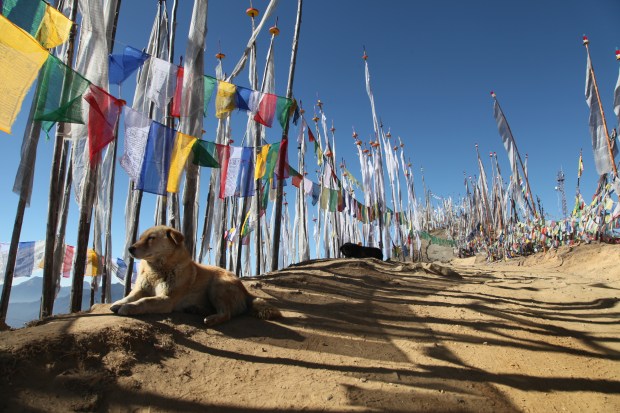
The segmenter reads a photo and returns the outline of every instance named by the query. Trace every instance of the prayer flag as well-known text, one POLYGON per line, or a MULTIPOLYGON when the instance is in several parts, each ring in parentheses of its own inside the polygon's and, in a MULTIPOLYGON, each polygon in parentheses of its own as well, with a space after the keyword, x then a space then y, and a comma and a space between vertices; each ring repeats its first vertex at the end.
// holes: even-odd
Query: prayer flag
POLYGON ((283 130, 287 121, 291 113, 291 109, 295 110, 294 109, 294 102, 292 99, 288 99, 283 97, 277 97, 276 110, 276 116, 283 130))
MULTIPOLYGON (((21 107, 24 98, 38 73, 48 56, 48 52, 39 45, 32 37, 9 21, 4 16, 0 16, 0 71, 2 78, 0 85, 0 130, 9 133, 11 132, 11 127, 21 107)), ((8 5, 5 3, 5 10, 8 5)))
POLYGON ((176 85, 178 67, 175 65, 162 59, 151 57, 149 61, 150 68, 149 72, 150 77, 147 82, 146 98, 150 99, 157 107, 161 109, 165 108, 174 94, 174 89, 176 85))
POLYGON ((204 76, 204 104, 203 115, 206 116, 207 112, 208 105, 212 98, 213 93, 217 85, 217 79, 213 77, 209 76, 204 76))
POLYGON ((226 186, 226 182, 228 170, 228 165, 230 156, 231 148, 229 145, 216 144, 216 149, 218 157, 218 162, 221 168, 220 173, 220 185, 219 198, 222 199, 225 197, 226 186))
POLYGON ((194 145, 197 141, 197 138, 177 132, 173 150, 172 153, 169 173, 167 185, 167 191, 174 193, 178 192, 180 182, 180 178, 190 153, 194 145))
POLYGON ((310 128, 308 128, 308 138, 309 142, 315 142, 316 140, 310 128))
POLYGON ((254 120, 270 128, 272 125, 276 110, 277 96, 269 93, 263 93, 260 102, 258 109, 254 117, 254 120))
POLYGON ((172 102, 171 110, 170 115, 173 117, 179 118, 181 115, 181 106, 183 86, 183 75, 184 71, 183 67, 179 67, 177 72, 176 87, 174 96, 172 102))
POLYGON ((175 130, 157 122, 152 122, 149 132, 142 168, 137 186, 137 188, 146 192, 162 195, 166 194, 168 175, 170 168, 171 158, 174 142, 175 130))
POLYGON ((46 5, 44 14, 40 25, 36 34, 36 40, 40 42, 43 47, 47 49, 53 48, 67 42, 73 24, 74 23, 59 11, 50 5, 46 5))
POLYGON ((235 100, 236 98, 236 105, 237 109, 242 110, 250 111, 250 99, 252 95, 253 90, 245 87, 237 86, 236 91, 235 100))
POLYGON ((93 165, 98 161, 100 153, 104 147, 110 143, 115 137, 115 129, 123 106, 125 102, 114 97, 101 88, 91 84, 88 93, 83 97, 90 105, 88 125, 88 136, 90 164, 93 165))
POLYGON ((92 249, 88 249, 87 254, 86 269, 84 275, 93 277, 97 276, 101 274, 100 269, 100 258, 98 254, 92 249))
POLYGON ((124 49, 122 54, 113 54, 109 55, 109 83, 119 85, 125 80, 134 72, 143 65, 145 61, 149 59, 149 55, 136 48, 127 45, 124 49))
POLYGON ((218 81, 218 86, 216 100, 216 117, 220 119, 226 118, 231 111, 235 109, 235 105, 236 87, 234 84, 222 81, 218 81))
POLYGON ((254 147, 243 147, 241 158, 241 164, 237 182, 237 190, 234 196, 243 197, 253 196, 255 192, 254 167, 253 157, 254 147))
POLYGON ((580 178, 584 169, 583 164, 583 160, 581 152, 580 154, 578 164, 578 178, 580 178))
POLYGON ((65 247, 65 251, 63 259, 62 272, 62 277, 65 278, 69 278, 72 267, 75 247, 66 245, 65 247))
POLYGON ((222 175, 220 194, 220 198, 230 197, 234 195, 237 187, 239 173, 241 165, 241 157, 243 149, 242 147, 230 147, 230 154, 228 158, 226 171, 222 166, 221 177, 222 175))
POLYGON ((197 165, 205 167, 220 168, 220 165, 216 159, 218 158, 216 147, 216 143, 202 140, 197 140, 192 149, 193 153, 193 163, 197 165))
POLYGON ((152 121, 146 114, 136 111, 126 106, 124 116, 125 137, 124 144, 124 153, 120 160, 120 164, 127 173, 133 182, 137 183, 139 180, 150 128, 152 121))
POLYGON ((266 162, 264 179, 270 180, 273 178, 275 170, 279 155, 281 142, 279 142, 274 144, 270 145, 269 150, 266 157, 266 162))
POLYGON ((313 206, 317 204, 318 201, 321 194, 321 187, 318 185, 314 183, 312 183, 312 190, 311 194, 312 198, 312 202, 311 200, 313 206))
POLYGON ((43 128, 48 131, 52 128, 55 122, 63 122, 84 124, 82 113, 82 96, 91 83, 56 57, 50 54, 47 59, 43 67, 39 94, 35 109, 34 120, 44 121, 43 128))
POLYGON ((261 147, 261 151, 257 154, 257 158, 255 168, 255 175, 254 177, 256 181, 264 177, 266 170, 266 164, 267 156, 269 152, 271 144, 266 144, 261 147))
MULTIPOLYGON (((124 280, 128 269, 127 265, 122 258, 117 258, 116 265, 116 275, 119 279, 124 280)), ((134 265, 131 282, 133 284, 135 284, 137 277, 137 269, 138 265, 134 265)))
MULTIPOLYGON (((37 0, 3 0, 2 5, 2 15, 4 16, 14 24, 28 33, 33 37, 36 36, 45 14, 47 5, 45 2, 37 0)), ((4 34, 4 28, 0 32, 4 34)))
POLYGON ((289 177, 288 158, 288 138, 284 137, 281 141, 278 153, 278 158, 277 160, 278 164, 275 172, 279 179, 285 179, 289 177))

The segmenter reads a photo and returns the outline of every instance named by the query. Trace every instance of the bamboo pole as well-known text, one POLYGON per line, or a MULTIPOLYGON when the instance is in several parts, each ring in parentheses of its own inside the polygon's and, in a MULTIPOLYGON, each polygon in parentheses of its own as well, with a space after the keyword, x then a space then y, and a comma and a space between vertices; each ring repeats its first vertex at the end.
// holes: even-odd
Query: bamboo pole
MULTIPOLYGON (((272 255, 271 270, 275 272, 278 268, 279 249, 281 230, 281 226, 283 195, 283 186, 284 166, 283 162, 278 162, 277 168, 278 172, 276 199, 275 219, 272 255)), ((294 77, 295 67, 302 13, 303 0, 298 0, 297 17, 295 27, 295 32, 293 40, 291 59, 287 89, 287 93, 286 98, 292 99, 292 92, 294 77)), ((287 116, 282 136, 280 151, 286 151, 288 146, 288 133, 290 120, 287 116)))
POLYGON ((606 121, 605 114, 602 104, 596 79, 591 58, 589 48, 589 43, 588 38, 584 36, 583 43, 586 49, 588 58, 590 61, 590 73, 592 77, 594 87, 598 102, 599 108, 601 112, 605 134, 605 138, 607 146, 609 152, 610 160, 614 173, 614 177, 618 177, 618 173, 614 158, 613 151, 610 140, 610 137, 606 121))

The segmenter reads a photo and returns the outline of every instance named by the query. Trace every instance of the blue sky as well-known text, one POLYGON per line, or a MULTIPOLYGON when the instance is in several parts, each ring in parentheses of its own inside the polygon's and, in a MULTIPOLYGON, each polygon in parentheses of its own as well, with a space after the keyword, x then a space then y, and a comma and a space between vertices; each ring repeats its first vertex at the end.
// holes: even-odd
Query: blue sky
MULTIPOLYGON (((405 150, 415 167, 417 194, 422 194, 420 170, 423 166, 427 186, 438 196, 463 196, 463 173, 477 174, 475 146, 478 142, 485 167, 490 168, 488 152, 497 152, 506 180, 508 169, 507 159, 493 118, 490 91, 495 90, 523 156, 528 153, 531 190, 540 197, 546 212, 553 218, 560 214, 555 178, 559 169, 564 168, 569 209, 574 195, 578 152, 583 148, 585 171, 580 184, 586 199, 592 196, 596 183, 588 125, 588 110, 584 96, 586 53, 580 37, 587 34, 609 127, 618 127, 611 102, 620 67, 613 56, 620 43, 620 4, 617 0, 583 1, 566 0, 532 1, 361 1, 305 0, 294 88, 295 97, 302 100, 309 116, 317 97, 322 100, 329 124, 335 125, 338 157, 344 157, 350 171, 361 181, 351 133, 353 126, 365 142, 372 136, 371 110, 364 86, 363 46, 368 53, 377 112, 394 137, 400 136, 406 145, 405 150)), ((226 56, 223 67, 230 73, 250 35, 249 19, 244 13, 250 1, 209 1, 205 74, 214 75, 219 41, 226 56)), ((30 101, 26 100, 10 136, 0 131, 0 161, 3 173, 0 179, 0 242, 10 241, 18 198, 11 192, 30 101)), ((45 239, 49 177, 53 144, 42 137, 39 147, 32 205, 26 212, 21 241, 45 239)), ((127 45, 144 48, 156 10, 156 1, 124 0, 120 12, 116 51, 127 45)), ((277 13, 281 33, 276 42, 276 94, 285 95, 296 6, 296 0, 281 0, 277 13)), ((119 167, 113 215, 114 256, 121 256, 121 240, 124 233, 124 204, 127 176, 119 167)), ((193 1, 180 0, 175 62, 184 51, 193 1)), ((151 225, 154 195, 145 194, 140 231, 151 225)), ((77 205, 72 201, 66 241, 75 246, 77 227, 77 205)), ((232 135, 239 144, 247 115, 235 113, 232 135)), ((258 38, 259 67, 262 72, 268 41, 268 32, 258 38)), ((205 119, 206 139, 213 140, 216 122, 212 116, 205 119)), ((123 98, 132 100, 134 76, 123 87, 123 98)), ((277 125, 266 136, 270 143, 279 141, 281 130, 277 125)), ((247 72, 241 73, 234 82, 248 87, 247 72)), ((253 0, 253 5, 263 13, 268 0, 253 0)), ((201 191, 201 217, 207 190, 201 191)), ((289 158, 293 164, 296 152, 292 144, 289 158)), ((203 169, 205 179, 210 171, 203 169)))

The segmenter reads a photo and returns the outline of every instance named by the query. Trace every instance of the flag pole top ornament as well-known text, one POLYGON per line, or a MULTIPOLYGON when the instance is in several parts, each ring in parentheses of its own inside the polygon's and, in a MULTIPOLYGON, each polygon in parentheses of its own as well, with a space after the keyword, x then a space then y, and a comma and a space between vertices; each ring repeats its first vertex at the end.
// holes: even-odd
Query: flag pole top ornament
POLYGON ((222 53, 221 48, 221 42, 218 41, 218 52, 215 56, 217 59, 221 61, 226 55, 222 53))
POLYGON ((620 61, 620 50, 617 49, 615 54, 616 56, 616 60, 620 61))
POLYGON ((278 27, 277 26, 278 22, 278 18, 276 16, 276 20, 275 25, 269 28, 269 32, 274 36, 278 36, 280 33, 280 31, 278 27))
POLYGON ((363 54, 362 59, 366 61, 368 57, 367 53, 366 52, 365 47, 364 50, 363 54))
POLYGON ((255 8, 251 7, 246 10, 246 14, 253 19, 254 18, 259 15, 259 10, 255 8))
POLYGON ((585 45, 586 47, 589 43, 588 37, 584 34, 582 39, 584 47, 585 45))
POLYGON ((315 123, 318 122, 319 119, 318 116, 315 115, 312 119, 315 123))
POLYGON ((496 96, 496 95, 494 91, 491 91, 490 93, 493 99, 494 98, 495 100, 496 96))
POLYGON ((323 102, 319 99, 318 98, 316 106, 317 105, 321 110, 322 108, 323 102))
POLYGON ((358 136, 358 135, 355 131, 355 129, 352 134, 352 136, 355 140, 358 136))

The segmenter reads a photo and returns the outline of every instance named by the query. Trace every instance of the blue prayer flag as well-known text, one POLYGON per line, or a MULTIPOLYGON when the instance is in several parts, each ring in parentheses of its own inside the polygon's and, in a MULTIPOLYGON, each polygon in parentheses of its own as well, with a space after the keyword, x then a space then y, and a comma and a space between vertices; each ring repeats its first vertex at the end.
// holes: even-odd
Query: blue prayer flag
POLYGON ((135 71, 144 64, 144 63, 150 56, 142 51, 127 45, 122 54, 113 54, 109 55, 109 82, 112 84, 120 84, 130 76, 135 71))
POLYGON ((158 122, 153 122, 149 131, 142 168, 138 182, 137 188, 146 192, 162 195, 166 194, 168 176, 176 131, 158 122))

